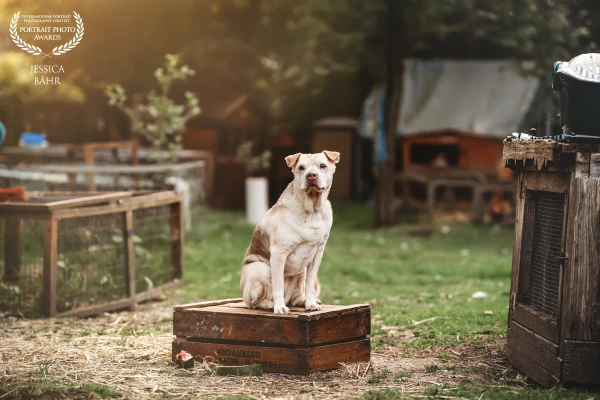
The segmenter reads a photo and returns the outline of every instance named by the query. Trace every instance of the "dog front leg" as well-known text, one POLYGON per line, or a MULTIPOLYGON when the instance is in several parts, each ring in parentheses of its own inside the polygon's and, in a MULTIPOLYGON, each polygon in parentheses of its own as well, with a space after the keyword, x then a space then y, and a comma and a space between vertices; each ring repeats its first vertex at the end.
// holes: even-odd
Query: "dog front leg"
POLYGON ((289 314, 289 308, 285 305, 284 288, 284 275, 285 263, 287 258, 287 254, 278 250, 272 248, 271 251, 271 260, 270 258, 271 269, 272 289, 274 305, 274 313, 279 314, 289 314))
POLYGON ((325 246, 325 244, 323 244, 318 247, 317 251, 313 260, 309 265, 307 269, 307 273, 305 289, 305 309, 309 311, 317 311, 321 310, 320 302, 317 298, 316 288, 317 284, 317 278, 318 272, 323 255, 325 246))

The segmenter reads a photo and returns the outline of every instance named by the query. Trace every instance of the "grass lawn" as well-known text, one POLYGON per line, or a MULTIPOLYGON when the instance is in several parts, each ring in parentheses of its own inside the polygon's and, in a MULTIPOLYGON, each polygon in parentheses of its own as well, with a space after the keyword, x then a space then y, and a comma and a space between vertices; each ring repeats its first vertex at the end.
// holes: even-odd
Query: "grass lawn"
MULTIPOLYGON (((383 333, 381 326, 390 326, 409 329, 416 337, 408 346, 425 347, 438 344, 451 345, 466 341, 496 338, 506 333, 513 234, 512 226, 502 227, 476 227, 469 225, 435 225, 432 237, 410 236, 411 231, 421 230, 413 224, 382 230, 372 230, 373 212, 369 207, 334 203, 334 223, 319 272, 319 278, 322 288, 321 300, 326 303, 343 304, 370 303, 375 321, 374 334, 383 333), (485 292, 487 297, 476 299, 471 296, 476 292, 485 292)), ((202 232, 194 232, 186 236, 185 259, 186 286, 181 293, 184 301, 241 296, 239 285, 241 261, 249 243, 253 228, 246 223, 241 212, 208 211, 205 216, 202 232)), ((375 346, 386 340, 382 338, 375 346)))

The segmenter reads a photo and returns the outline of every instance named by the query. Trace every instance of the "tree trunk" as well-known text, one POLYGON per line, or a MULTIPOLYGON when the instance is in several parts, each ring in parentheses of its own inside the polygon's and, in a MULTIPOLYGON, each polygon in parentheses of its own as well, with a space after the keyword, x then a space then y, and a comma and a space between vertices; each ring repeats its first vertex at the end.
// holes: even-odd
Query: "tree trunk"
POLYGON ((396 170, 395 166, 396 126, 399 115, 400 96, 402 88, 402 65, 400 43, 401 30, 403 25, 400 16, 400 9, 397 0, 388 0, 388 8, 386 25, 386 85, 384 118, 386 161, 377 165, 376 218, 375 225, 379 227, 393 225, 395 220, 395 178, 396 170))

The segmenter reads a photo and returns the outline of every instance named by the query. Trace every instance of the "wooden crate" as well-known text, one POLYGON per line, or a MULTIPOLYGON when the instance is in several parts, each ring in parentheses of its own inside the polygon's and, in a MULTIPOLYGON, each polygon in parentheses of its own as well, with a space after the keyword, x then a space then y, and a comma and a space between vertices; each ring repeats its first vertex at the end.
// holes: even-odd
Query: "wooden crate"
POLYGON ((183 349, 198 359, 208 357, 221 365, 244 365, 261 363, 264 372, 304 375, 319 371, 333 369, 339 367, 339 363, 366 362, 370 361, 370 339, 366 337, 371 331, 370 305, 334 306, 325 304, 320 312, 307 312, 302 308, 292 307, 290 314, 285 315, 275 314, 271 311, 248 309, 241 299, 223 300, 178 306, 174 306, 173 325, 173 332, 176 337, 172 345, 173 358, 183 349))
POLYGON ((0 311, 30 316, 65 317, 80 317, 123 308, 134 309, 137 303, 160 295, 162 289, 176 287, 182 284, 183 224, 180 196, 173 191, 147 193, 115 192, 99 193, 29 192, 27 201, 0 203, 0 263, 0 311))
POLYGON ((508 361, 542 386, 551 386, 560 383, 600 383, 600 144, 570 144, 551 141, 513 141, 505 142, 503 158, 504 164, 519 173, 510 297, 508 336, 506 350, 508 361))

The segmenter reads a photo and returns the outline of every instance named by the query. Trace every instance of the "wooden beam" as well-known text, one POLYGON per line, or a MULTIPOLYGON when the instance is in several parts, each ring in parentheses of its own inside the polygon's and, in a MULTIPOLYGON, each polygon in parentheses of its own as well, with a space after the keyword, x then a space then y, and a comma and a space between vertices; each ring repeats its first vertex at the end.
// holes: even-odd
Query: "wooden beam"
POLYGON ((392 225, 395 221, 395 177, 396 127, 399 116, 400 96, 402 89, 403 65, 400 52, 402 47, 399 40, 403 38, 403 24, 397 24, 401 17, 401 9, 397 0, 387 0, 386 40, 386 52, 387 74, 385 93, 384 127, 386 140, 385 145, 386 161, 376 166, 377 175, 376 204, 376 218, 375 225, 379 227, 392 225))
POLYGON ((173 269, 173 279, 183 279, 183 215, 181 202, 171 204, 170 209, 170 228, 171 258, 173 269))
MULTIPOLYGON (((94 150, 92 146, 88 145, 84 145, 83 148, 84 163, 87 165, 94 165, 94 150)), ((87 191, 96 191, 95 178, 94 174, 90 174, 86 174, 87 186, 87 191)))
POLYGON ((600 153, 593 153, 592 155, 591 153, 590 164, 590 178, 599 179, 600 179, 600 153))
MULTIPOLYGON (((77 198, 62 200, 52 200, 53 195, 47 197, 51 198, 47 202, 43 203, 17 202, 0 203, 0 212, 5 211, 17 213, 24 212, 36 212, 47 213, 52 211, 61 209, 85 206, 104 203, 111 201, 124 199, 132 197, 132 192, 97 192, 91 196, 85 193, 72 194, 77 198)), ((46 197, 45 193, 37 193, 41 196, 46 197)))
POLYGON ((51 318, 56 316, 56 296, 57 262, 57 220, 52 218, 44 222, 44 239, 43 262, 43 275, 44 279, 43 292, 43 312, 46 316, 51 318))
POLYGON ((166 192, 158 192, 142 196, 133 197, 128 199, 123 199, 123 202, 103 205, 60 210, 54 211, 53 216, 59 219, 65 219, 108 214, 113 213, 123 212, 127 210, 134 210, 156 206, 165 205, 181 202, 181 196, 171 190, 166 192))
POLYGON ((8 282, 18 282, 20 275, 21 258, 20 255, 21 250, 20 241, 20 218, 16 217, 5 217, 4 222, 4 280, 8 282))
POLYGON ((125 278, 127 297, 130 298, 131 302, 129 309, 133 311, 136 307, 136 289, 135 266, 135 257, 133 237, 134 228, 133 225, 133 214, 131 210, 128 210, 123 213, 124 226, 123 237, 123 241, 125 248, 125 278))

